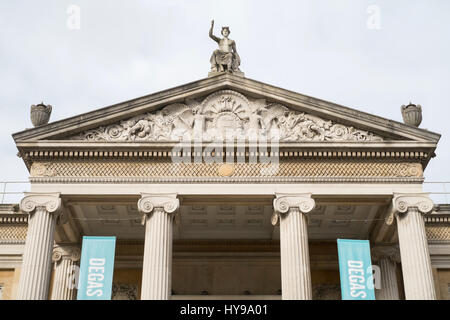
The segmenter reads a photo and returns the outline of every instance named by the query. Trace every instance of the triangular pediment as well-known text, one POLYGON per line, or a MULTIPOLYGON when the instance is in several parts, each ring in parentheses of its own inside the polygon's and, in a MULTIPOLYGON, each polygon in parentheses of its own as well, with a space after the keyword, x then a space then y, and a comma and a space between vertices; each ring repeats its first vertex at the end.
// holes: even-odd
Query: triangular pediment
POLYGON ((178 141, 188 133, 192 138, 201 133, 204 141, 224 134, 229 129, 236 130, 245 135, 252 130, 258 130, 268 137, 277 134, 281 142, 367 142, 412 141, 437 143, 441 135, 335 104, 230 74, 223 74, 136 99, 18 133, 13 135, 16 143, 28 141, 54 141, 149 142, 178 141))

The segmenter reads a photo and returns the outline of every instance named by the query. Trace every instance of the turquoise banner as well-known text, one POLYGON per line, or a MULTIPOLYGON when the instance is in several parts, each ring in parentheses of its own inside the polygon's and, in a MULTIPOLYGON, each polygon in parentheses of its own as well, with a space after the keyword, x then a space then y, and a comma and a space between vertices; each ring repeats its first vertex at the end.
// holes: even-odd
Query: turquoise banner
POLYGON ((338 249, 340 276, 342 300, 375 300, 373 277, 370 250, 370 245, 368 240, 359 240, 337 239, 338 249))
POLYGON ((84 236, 82 243, 82 249, 80 265, 77 300, 110 300, 111 298, 114 262, 116 237, 96 237, 84 236))

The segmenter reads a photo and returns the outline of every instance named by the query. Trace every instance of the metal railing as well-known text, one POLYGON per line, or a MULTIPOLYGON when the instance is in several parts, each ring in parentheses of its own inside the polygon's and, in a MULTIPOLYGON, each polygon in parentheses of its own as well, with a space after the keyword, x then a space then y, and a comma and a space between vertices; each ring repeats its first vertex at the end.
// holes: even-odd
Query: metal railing
POLYGON ((424 192, 429 192, 430 194, 431 199, 433 200, 435 204, 450 204, 450 192, 447 190, 450 190, 450 181, 431 181, 429 182, 427 181, 423 183, 423 188, 424 192))
POLYGON ((28 181, 0 181, 1 190, 1 204, 11 204, 18 203, 23 196, 24 192, 29 191, 30 189, 30 182, 28 181), (21 188, 21 190, 17 189, 21 188), (26 188, 25 190, 22 188, 26 188))
MULTIPOLYGON (((30 190, 30 181, 0 181, 1 204, 11 204, 18 203, 23 196, 23 193, 30 190)), ((450 181, 428 181, 423 183, 423 188, 424 192, 429 192, 432 199, 436 204, 450 204, 450 181)))

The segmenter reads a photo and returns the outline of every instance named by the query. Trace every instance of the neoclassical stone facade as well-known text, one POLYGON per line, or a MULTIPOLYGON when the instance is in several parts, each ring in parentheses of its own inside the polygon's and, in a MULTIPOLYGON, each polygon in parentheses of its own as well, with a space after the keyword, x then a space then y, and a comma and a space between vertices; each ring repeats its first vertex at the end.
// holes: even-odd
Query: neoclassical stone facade
MULTIPOLYGON (((219 73, 205 79, 88 113, 13 134, 20 155, 30 172, 31 192, 24 197, 18 209, 2 216, 26 219, 16 227, 27 228, 26 240, 17 233, 17 243, 0 242, 0 286, 2 270, 14 265, 16 289, 8 291, 11 297, 22 299, 75 299, 74 277, 79 261, 82 236, 117 236, 113 299, 340 299, 336 238, 369 239, 372 247, 373 263, 381 269, 380 288, 376 289, 377 299, 445 299, 441 286, 450 268, 447 216, 422 188, 425 170, 434 153, 440 136, 432 132, 275 87, 233 74, 219 73)), ((0 219, 0 236, 5 225, 0 219)))

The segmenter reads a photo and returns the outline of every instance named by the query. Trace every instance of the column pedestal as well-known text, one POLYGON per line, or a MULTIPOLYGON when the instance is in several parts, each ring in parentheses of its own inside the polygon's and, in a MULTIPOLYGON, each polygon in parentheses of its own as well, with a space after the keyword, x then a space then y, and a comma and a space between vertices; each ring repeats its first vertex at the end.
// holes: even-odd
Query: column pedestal
POLYGON ((79 247, 69 246, 58 246, 53 249, 52 261, 55 265, 51 300, 76 300, 76 292, 75 273, 77 266, 77 262, 80 260, 81 254, 79 247))
POLYGON ((141 300, 166 300, 170 299, 171 289, 172 245, 172 237, 174 213, 179 207, 179 201, 176 194, 143 194, 138 203, 138 208, 143 214, 143 222, 145 225, 145 239, 143 269, 141 295, 141 300))
POLYGON ((410 194, 404 195, 394 194, 393 205, 396 217, 404 282, 405 296, 407 300, 435 300, 436 296, 432 272, 431 263, 425 229, 425 223, 422 215, 431 212, 434 206, 427 194, 410 194))
POLYGON ((58 194, 43 194, 27 193, 20 203, 21 210, 29 214, 28 228, 19 283, 18 296, 18 300, 44 300, 48 299, 49 288, 51 273, 51 261, 56 221, 61 204, 61 200, 58 194))
POLYGON ((276 224, 280 219, 280 242, 281 264, 282 290, 282 300, 312 300, 312 295, 311 276, 309 254, 307 224, 307 219, 306 214, 315 208, 315 203, 310 194, 277 194, 274 203, 275 212, 271 223, 276 224))

